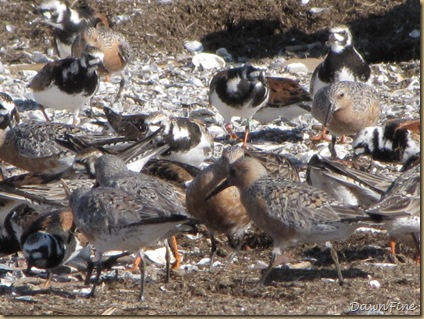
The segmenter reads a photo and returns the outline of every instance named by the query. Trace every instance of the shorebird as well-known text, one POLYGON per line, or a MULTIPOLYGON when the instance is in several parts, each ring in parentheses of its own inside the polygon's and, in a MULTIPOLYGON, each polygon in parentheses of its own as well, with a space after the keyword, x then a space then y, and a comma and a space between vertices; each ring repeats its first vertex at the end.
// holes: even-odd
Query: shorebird
POLYGON ((420 119, 400 119, 387 122, 382 126, 367 127, 358 132, 353 141, 352 145, 353 151, 355 156, 365 155, 369 155, 375 160, 386 162, 400 162, 405 163, 412 157, 420 153, 420 119))
POLYGON ((52 1, 44 1, 38 8, 39 11, 43 18, 43 22, 53 27, 54 33, 54 42, 55 48, 60 58, 63 59, 71 56, 71 46, 78 34, 82 32, 87 26, 95 26, 99 21, 108 26, 109 26, 109 21, 104 15, 86 6, 73 9, 59 1, 54 0, 52 1))
POLYGON ((16 253, 21 250, 20 239, 24 231, 31 223, 35 219, 40 215, 37 211, 26 204, 20 204, 9 211, 3 219, 3 214, 1 215, 0 230, 0 256, 8 255, 16 253))
MULTIPOLYGON (((348 27, 342 25, 334 28, 330 29, 330 35, 327 44, 331 49, 323 61, 317 66, 312 75, 309 92, 312 99, 313 99, 316 93, 324 86, 340 81, 349 81, 362 82, 371 85, 371 70, 368 64, 356 50, 352 43, 352 35, 348 28, 348 27)), ((326 137, 325 136, 326 127, 324 126, 321 134, 311 138, 314 140, 319 140, 326 137)))
POLYGON ((35 173, 56 174, 64 171, 72 165, 75 153, 62 146, 56 139, 61 138, 66 134, 81 134, 88 135, 92 133, 87 130, 73 125, 58 123, 25 122, 20 124, 9 130, 4 130, 0 129, 0 159, 19 168, 35 173))
POLYGON ((18 110, 16 105, 12 98, 8 94, 4 92, 0 92, 0 129, 4 129, 9 126, 9 127, 13 127, 15 124, 19 124, 20 120, 20 118, 18 110))
POLYGON ((211 157, 213 153, 214 142, 212 134, 208 132, 206 125, 201 121, 184 117, 178 117, 168 116, 161 112, 152 112, 147 118, 145 122, 148 127, 150 132, 154 132, 163 127, 163 132, 160 133, 156 139, 157 146, 167 145, 166 150, 160 154, 160 158, 176 161, 199 167, 206 159, 211 157))
MULTIPOLYGON (((99 158, 95 164, 95 170, 97 184, 101 187, 110 187, 128 192, 145 202, 169 215, 187 215, 185 208, 181 202, 176 189, 170 184, 158 178, 141 173, 130 171, 122 160, 113 155, 106 154, 99 158)), ((169 244, 176 259, 173 269, 178 268, 180 264, 180 259, 177 250, 176 242, 175 238, 170 238, 169 244)), ((169 280, 170 270, 168 261, 167 266, 167 280, 169 280)), ((168 254, 166 259, 169 260, 168 254)))
POLYGON ((231 119, 236 116, 247 120, 247 123, 244 136, 244 146, 246 146, 248 136, 250 128, 250 121, 253 115, 262 107, 267 103, 270 93, 266 78, 263 70, 255 67, 248 63, 242 66, 221 71, 214 75, 209 86, 209 103, 213 106, 220 112, 226 122, 225 127, 230 134, 232 138, 236 138, 231 123, 231 119))
POLYGON ((45 65, 30 82, 29 87, 32 89, 34 97, 45 117, 48 122, 49 118, 45 112, 45 108, 52 108, 57 110, 64 109, 74 112, 73 123, 78 125, 79 121, 78 115, 79 110, 95 93, 99 85, 99 79, 97 73, 97 69, 103 62, 104 53, 93 47, 89 47, 81 57, 77 58, 67 58, 62 60, 50 62, 45 65))
POLYGON ((198 174, 201 170, 195 166, 180 162, 162 159, 157 159, 153 158, 148 161, 144 166, 141 172, 148 175, 155 176, 161 179, 173 184, 181 189, 185 189, 188 183, 192 181, 198 174))
POLYGON ((106 116, 108 122, 114 131, 118 134, 126 137, 131 140, 137 140, 147 135, 148 129, 148 125, 146 124, 146 120, 150 114, 143 114, 145 113, 137 114, 132 114, 126 115, 120 114, 107 107, 104 107, 103 110, 106 116))
POLYGON ((119 72, 121 75, 121 79, 119 89, 116 98, 118 100, 125 84, 125 78, 122 74, 122 72, 127 65, 132 61, 134 54, 132 47, 122 34, 112 30, 101 22, 95 26, 85 28, 76 38, 72 46, 72 56, 77 57, 82 56, 88 47, 96 47, 104 54, 103 65, 101 71, 106 73, 106 81, 110 81, 110 74, 119 72))
MULTIPOLYGON (((76 226, 96 248, 96 279, 89 295, 94 296, 95 289, 101 272, 101 260, 104 252, 112 250, 120 250, 136 252, 145 247, 172 236, 181 231, 193 229, 187 224, 193 222, 186 216, 172 214, 153 205, 150 200, 146 200, 120 189, 108 187, 99 187, 89 190, 80 187, 70 195, 70 205, 74 218, 74 222, 76 226)), ((145 271, 143 261, 139 266, 142 275, 141 279, 140 300, 143 300, 145 271)))
POLYGON ((240 200, 240 191, 235 187, 231 187, 225 190, 208 201, 205 200, 206 195, 228 175, 228 171, 229 165, 244 155, 243 149, 234 146, 225 149, 221 158, 198 173, 191 183, 188 185, 186 193, 186 205, 188 213, 206 226, 208 230, 211 240, 210 269, 212 269, 214 256, 217 248, 216 246, 215 233, 225 233, 229 240, 235 239, 235 248, 233 252, 227 260, 226 267, 230 264, 240 248, 242 243, 242 236, 245 231, 250 225, 250 220, 240 200))
POLYGON ((335 199, 349 206, 359 206, 364 209, 378 202, 383 194, 385 193, 394 179, 388 176, 377 175, 361 171, 347 166, 346 163, 342 164, 333 160, 315 154, 309 161, 306 174, 306 180, 308 184, 324 191, 335 199))
MULTIPOLYGON (((343 240, 349 237, 355 229, 360 227, 360 222, 370 218, 360 210, 349 207, 333 199, 324 192, 309 185, 279 177, 268 176, 266 169, 254 158, 244 157, 230 165, 228 177, 206 196, 211 198, 228 187, 237 187, 240 192, 240 199, 249 216, 258 227, 273 238, 274 244, 270 261, 267 269, 257 285, 262 286, 271 270, 277 257, 285 250, 303 243, 319 243, 337 240, 343 240)), ((338 263, 337 254, 332 248, 332 256, 336 264, 340 285, 344 282, 338 263)))
POLYGON ((362 129, 368 126, 375 125, 379 119, 381 113, 379 99, 374 90, 366 84, 358 82, 341 81, 326 86, 320 89, 315 96, 312 104, 311 115, 331 131, 332 139, 329 145, 330 152, 333 157, 337 157, 335 146, 337 136, 349 134, 356 134, 362 129))
POLYGON ((90 258, 90 246, 85 236, 74 227, 72 212, 68 209, 56 210, 42 214, 30 224, 20 238, 23 253, 27 263, 27 270, 30 271, 32 267, 46 269, 48 274, 48 278, 43 288, 49 288, 52 277, 52 271, 60 266, 65 264, 78 257, 84 260, 87 264, 87 285, 93 268, 90 258))
POLYGON ((390 246, 392 255, 395 255, 395 239, 399 239, 403 241, 413 241, 416 248, 416 259, 419 261, 421 249, 420 248, 420 217, 421 213, 420 196, 421 183, 420 168, 420 163, 405 172, 394 181, 380 199, 380 201, 365 211, 369 214, 379 219, 385 218, 384 224, 391 238, 391 242, 390 246))
POLYGON ((309 112, 311 108, 311 99, 309 93, 295 80, 288 78, 267 76, 266 78, 270 92, 267 104, 258 110, 253 116, 254 119, 262 123, 269 123, 281 117, 290 120, 309 112))

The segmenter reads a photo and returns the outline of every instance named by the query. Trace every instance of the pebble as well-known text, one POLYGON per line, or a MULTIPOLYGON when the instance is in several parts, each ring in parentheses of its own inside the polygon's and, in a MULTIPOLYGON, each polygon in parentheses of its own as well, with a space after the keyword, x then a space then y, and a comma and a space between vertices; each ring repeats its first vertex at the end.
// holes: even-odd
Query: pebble
POLYGON ((227 50, 226 48, 218 48, 220 49, 216 50, 216 54, 220 56, 227 62, 232 62, 234 60, 232 56, 227 50))
POLYGON ((294 62, 296 63, 291 63, 286 66, 286 68, 287 72, 295 74, 304 73, 308 73, 308 69, 306 65, 302 63, 300 63, 294 62))
POLYGON ((192 53, 199 53, 203 51, 203 46, 201 42, 197 41, 186 41, 184 44, 185 49, 192 53))

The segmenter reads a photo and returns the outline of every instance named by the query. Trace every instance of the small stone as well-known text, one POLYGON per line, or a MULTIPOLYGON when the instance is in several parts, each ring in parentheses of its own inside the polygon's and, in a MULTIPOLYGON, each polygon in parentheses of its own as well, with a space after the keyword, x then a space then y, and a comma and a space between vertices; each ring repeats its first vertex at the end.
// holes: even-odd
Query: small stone
POLYGON ((225 61, 230 62, 234 61, 232 55, 228 52, 226 48, 218 48, 220 49, 216 50, 216 54, 222 57, 225 61))
POLYGON ((420 38, 420 30, 416 29, 415 29, 409 33, 409 35, 410 37, 415 39, 420 38))
POLYGON ((287 72, 296 74, 303 73, 307 73, 308 71, 308 69, 306 65, 302 63, 298 62, 294 62, 296 63, 291 63, 286 66, 286 68, 287 72))
POLYGON ((184 44, 185 50, 186 48, 189 52, 194 53, 196 52, 199 53, 203 51, 203 46, 201 42, 197 41, 186 41, 184 44))

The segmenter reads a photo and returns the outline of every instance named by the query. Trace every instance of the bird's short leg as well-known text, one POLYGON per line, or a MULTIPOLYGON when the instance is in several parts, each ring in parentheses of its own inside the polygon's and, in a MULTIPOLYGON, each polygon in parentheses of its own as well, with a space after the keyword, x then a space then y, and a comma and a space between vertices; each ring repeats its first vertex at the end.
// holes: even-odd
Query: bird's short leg
POLYGON ((213 265, 213 260, 216 253, 217 248, 216 241, 216 240, 213 233, 214 232, 210 232, 211 248, 210 260, 209 271, 212 271, 213 265))
POLYGON ((141 262, 139 263, 139 267, 141 274, 141 278, 140 291, 139 300, 142 301, 144 300, 144 294, 145 276, 145 263, 142 256, 141 257, 141 253, 139 253, 140 255, 141 262))
POLYGON ((337 137, 334 135, 332 135, 332 138, 330 144, 329 142, 329 147, 331 156, 336 158, 337 156, 337 154, 335 148, 335 144, 337 140, 337 137))
POLYGON ((317 141, 325 140, 326 141, 330 141, 331 139, 326 135, 327 129, 324 125, 320 134, 319 132, 317 135, 310 137, 310 140, 317 141))
POLYGON ((40 110, 43 114, 47 122, 51 122, 51 121, 45 110, 45 107, 41 104, 39 104, 39 108, 40 110))
POLYGON ((241 238, 235 238, 236 242, 236 245, 233 251, 230 255, 224 267, 225 271, 231 263, 234 258, 240 250, 241 248, 242 242, 241 238))
POLYGON ((172 253, 175 259, 175 261, 172 266, 172 269, 179 269, 179 268, 181 264, 181 258, 178 252, 178 248, 177 243, 175 236, 172 236, 169 241, 170 242, 169 245, 172 253))
POLYGON ((272 253, 269 264, 267 268, 261 278, 257 284, 255 288, 260 288, 264 286, 265 281, 272 269, 278 254, 277 251, 273 250, 272 253))
POLYGON ((344 280, 342 274, 339 261, 337 252, 334 248, 332 244, 329 242, 328 242, 330 249, 331 256, 335 264, 337 275, 339 280, 339 284, 341 287, 344 283, 344 280))
POLYGON ((119 100, 121 97, 122 92, 125 85, 126 81, 124 77, 125 76, 122 76, 120 81, 119 86, 118 92, 115 98, 114 102, 120 101, 119 100))

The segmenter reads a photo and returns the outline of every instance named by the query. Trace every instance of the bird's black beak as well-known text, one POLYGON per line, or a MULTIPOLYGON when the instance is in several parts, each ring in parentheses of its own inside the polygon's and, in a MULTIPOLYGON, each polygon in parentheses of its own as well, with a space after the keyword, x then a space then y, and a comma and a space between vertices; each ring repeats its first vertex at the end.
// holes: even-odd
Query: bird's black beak
POLYGON ((229 182, 228 178, 227 178, 224 180, 209 192, 207 194, 205 198, 206 201, 213 197, 214 196, 221 192, 225 189, 232 186, 229 182))
POLYGON ((331 115, 333 112, 334 106, 331 102, 330 104, 330 108, 329 106, 328 111, 326 115, 325 120, 323 124, 324 127, 327 127, 328 123, 331 119, 331 115))

